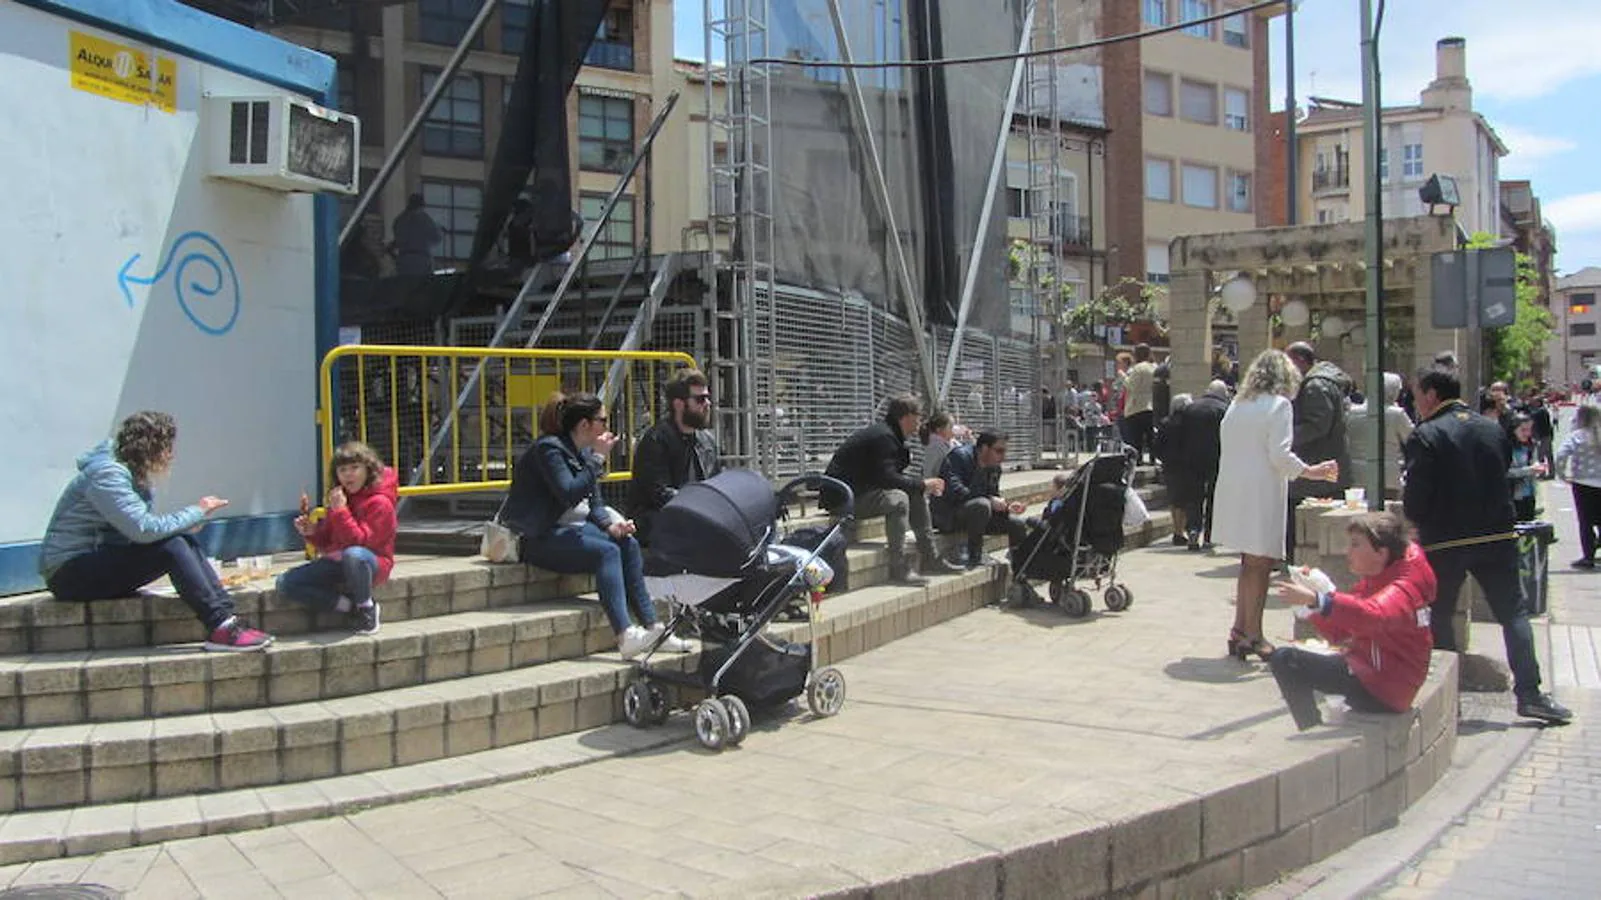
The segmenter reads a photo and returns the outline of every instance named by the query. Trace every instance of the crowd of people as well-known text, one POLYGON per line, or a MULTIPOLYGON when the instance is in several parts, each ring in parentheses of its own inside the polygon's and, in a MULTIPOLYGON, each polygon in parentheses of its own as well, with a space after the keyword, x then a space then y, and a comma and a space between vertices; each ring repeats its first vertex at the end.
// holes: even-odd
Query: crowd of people
MULTIPOLYGON (((1350 378, 1304 343, 1262 353, 1240 374, 1227 367, 1211 382, 1200 396, 1168 394, 1169 378, 1145 344, 1121 361, 1117 401, 1127 447, 1161 461, 1174 508, 1175 542, 1197 552, 1217 544, 1239 554, 1234 621, 1226 643, 1229 656, 1268 662, 1299 725, 1316 724, 1312 691, 1345 694, 1355 708, 1404 710, 1422 682, 1430 647, 1457 650, 1453 619, 1460 589, 1469 574, 1479 582, 1504 634, 1520 716, 1564 722, 1572 715, 1543 691, 1512 539, 1514 523, 1538 513, 1534 480, 1568 473, 1581 525, 1581 568, 1591 568, 1601 536, 1601 406, 1583 405, 1572 433, 1555 449, 1552 416, 1538 397, 1514 404, 1504 384, 1491 385, 1476 412, 1463 401, 1459 368, 1447 353, 1409 384, 1387 373, 1382 398, 1363 399, 1350 378), (1319 655, 1267 642, 1261 622, 1274 575, 1293 561, 1295 507, 1309 497, 1334 497, 1364 473, 1370 402, 1383 403, 1386 490, 1401 498, 1405 519, 1381 512, 1352 521, 1346 562, 1361 582, 1343 593, 1318 572, 1294 568, 1278 590, 1314 627, 1345 647, 1343 655, 1319 655), (1501 490, 1463 491, 1464 484, 1505 485, 1501 490)), ((516 460, 501 521, 520 536, 520 560, 555 572, 591 575, 623 658, 654 648, 678 653, 694 647, 659 623, 642 569, 653 517, 686 484, 715 477, 722 464, 710 427, 712 398, 705 374, 685 369, 666 385, 664 414, 636 443, 626 514, 607 505, 600 489, 605 460, 619 442, 602 399, 590 393, 559 394, 540 410, 540 437, 516 460)), ((152 491, 175 460, 177 424, 165 413, 142 411, 123 421, 115 437, 84 454, 48 525, 40 571, 58 599, 78 602, 126 596, 164 575, 205 626, 209 650, 260 650, 273 638, 245 624, 194 534, 228 501, 209 495, 167 516, 156 514, 152 491)), ((883 418, 854 431, 834 452, 825 473, 852 487, 857 518, 884 517, 891 579, 904 585, 982 565, 984 536, 1004 533, 1015 547, 1029 532, 1022 506, 1005 501, 999 485, 1009 437, 995 430, 969 432, 940 410, 926 415, 916 396, 889 397, 883 418), (947 558, 938 551, 936 532, 957 535, 960 546, 947 558), (921 469, 910 471, 913 438, 923 443, 921 469)), ((293 524, 316 557, 279 577, 279 594, 315 608, 347 615, 355 633, 376 634, 382 614, 371 593, 393 570, 397 493, 396 472, 363 443, 341 445, 330 462, 326 515, 314 522, 306 502, 293 524)), ((1069 391, 1074 399, 1055 411, 1072 417, 1099 417, 1099 395, 1069 391)))

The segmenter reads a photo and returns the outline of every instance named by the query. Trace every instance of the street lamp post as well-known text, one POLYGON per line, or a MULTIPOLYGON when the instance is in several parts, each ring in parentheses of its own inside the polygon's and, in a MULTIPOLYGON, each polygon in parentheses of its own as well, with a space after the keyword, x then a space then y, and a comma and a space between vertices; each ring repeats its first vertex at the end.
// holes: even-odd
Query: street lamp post
POLYGON ((1378 175, 1381 119, 1380 82, 1377 27, 1374 20, 1372 0, 1360 0, 1363 99, 1364 107, 1363 150, 1365 158, 1364 187, 1366 196, 1365 235, 1367 269, 1365 306, 1367 411, 1371 441, 1364 450, 1368 460, 1366 494, 1369 510, 1382 511, 1385 507, 1385 468, 1383 460, 1386 445, 1384 432, 1383 349, 1386 339, 1384 328, 1382 190, 1378 175))

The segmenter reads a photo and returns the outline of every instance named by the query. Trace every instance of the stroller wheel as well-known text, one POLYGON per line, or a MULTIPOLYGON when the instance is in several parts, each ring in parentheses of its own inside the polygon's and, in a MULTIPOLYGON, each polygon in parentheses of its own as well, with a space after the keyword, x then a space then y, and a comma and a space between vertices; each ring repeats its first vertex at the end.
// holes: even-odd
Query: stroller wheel
POLYGON ((833 667, 826 667, 814 673, 807 691, 807 700, 808 706, 813 714, 820 717, 830 717, 836 715, 843 707, 846 697, 845 681, 841 672, 833 667))
POLYGON ((1064 594, 1070 593, 1066 582, 1062 581, 1052 581, 1049 585, 1048 590, 1049 596, 1052 603, 1060 605, 1063 601, 1064 594))
POLYGON ((730 727, 726 741, 726 745, 731 747, 738 746, 749 733, 751 722, 750 714, 747 706, 738 696, 728 695, 719 698, 724 707, 729 719, 730 727))
POLYGON ((728 740, 731 730, 731 724, 727 710, 718 699, 708 698, 697 705, 694 711, 694 725, 697 738, 703 747, 710 750, 720 750, 728 740))
POLYGON ((1126 610, 1131 606, 1133 599, 1133 593, 1125 586, 1118 583, 1107 588, 1103 596, 1107 609, 1114 612, 1121 612, 1126 610))
POLYGON ((1036 593, 1029 585, 1019 582, 1012 582, 1007 589, 1007 600, 1009 605, 1015 608, 1023 609, 1030 608, 1036 605, 1038 598, 1036 593))
POLYGON ((623 698, 623 708, 625 719, 632 727, 645 728, 652 724, 651 717, 650 689, 644 681, 632 681, 625 688, 623 698))
POLYGON ((1087 617, 1091 610, 1091 599, 1089 593, 1081 589, 1064 589, 1060 593, 1057 603, 1061 611, 1071 618, 1079 619, 1087 617))

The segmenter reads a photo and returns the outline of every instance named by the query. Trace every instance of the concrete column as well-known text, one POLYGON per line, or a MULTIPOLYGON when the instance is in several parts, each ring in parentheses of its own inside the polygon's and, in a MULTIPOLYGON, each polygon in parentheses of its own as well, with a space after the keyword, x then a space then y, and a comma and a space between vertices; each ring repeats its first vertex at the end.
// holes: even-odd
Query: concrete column
POLYGON ((1251 307, 1236 315, 1239 335, 1239 359, 1242 375, 1254 358, 1272 345, 1269 320, 1269 297, 1265 294, 1259 294, 1256 301, 1251 307))
POLYGON ((1210 279, 1206 271, 1181 271, 1173 274, 1169 285, 1170 311, 1169 325, 1171 382, 1174 393, 1186 392, 1198 395, 1204 391, 1210 379, 1210 363, 1212 356, 1211 318, 1209 305, 1210 279))

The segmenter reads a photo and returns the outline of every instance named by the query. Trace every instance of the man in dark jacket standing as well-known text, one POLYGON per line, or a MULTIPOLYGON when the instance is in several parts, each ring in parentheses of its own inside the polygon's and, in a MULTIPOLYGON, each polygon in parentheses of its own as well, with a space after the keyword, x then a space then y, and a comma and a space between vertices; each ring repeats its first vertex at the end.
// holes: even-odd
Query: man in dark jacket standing
POLYGON ((966 537, 965 554, 960 561, 968 568, 976 567, 982 559, 985 534, 1008 534, 1009 545, 1015 545, 1027 534, 1028 525, 1014 513, 1021 511, 1021 505, 1014 510, 1001 496, 1000 487, 1001 465, 1006 461, 1007 437, 999 432, 986 430, 980 432, 973 444, 962 444, 951 450, 942 465, 940 474, 945 483, 944 491, 930 503, 933 522, 943 532, 962 532, 966 537))
POLYGON ((628 493, 628 506, 637 527, 636 537, 642 545, 648 543, 654 514, 685 485, 712 477, 720 471, 719 455, 715 440, 709 430, 712 400, 705 375, 698 370, 686 369, 676 374, 665 387, 667 413, 642 436, 634 456, 632 477, 628 493))
POLYGON ((1296 479, 1290 483, 1290 509, 1287 518, 1286 551, 1292 562, 1295 548, 1295 510, 1302 500, 1311 497, 1341 497, 1345 488, 1351 485, 1351 462, 1347 445, 1345 423, 1348 397, 1355 386, 1350 378, 1336 366, 1327 361, 1319 361, 1311 344, 1296 341, 1284 350, 1303 377, 1300 388, 1293 402, 1294 416, 1293 452, 1309 466, 1332 459, 1338 461, 1338 476, 1335 482, 1296 479))
POLYGON ((1186 526, 1185 543, 1190 551, 1197 552, 1211 542, 1212 499, 1219 468, 1221 423, 1230 403, 1228 385, 1219 379, 1210 383, 1206 392, 1174 415, 1173 433, 1169 437, 1170 466, 1174 476, 1169 482, 1173 504, 1183 507, 1186 526))
POLYGON ((884 420, 856 431, 837 449, 827 467, 826 474, 851 486, 855 496, 855 514, 858 520, 878 516, 885 516, 891 580, 905 584, 922 584, 927 580, 914 573, 905 553, 905 534, 909 520, 920 552, 922 575, 945 574, 961 571, 940 559, 933 538, 926 495, 938 496, 944 490, 944 481, 937 477, 922 479, 903 473, 911 461, 905 438, 917 431, 922 419, 920 403, 914 396, 904 395, 889 399, 884 420))
POLYGON ((1506 433, 1499 425, 1471 410, 1461 400, 1461 379, 1454 370, 1436 365, 1420 374, 1415 388, 1420 422, 1405 446, 1408 466, 1403 492, 1404 516, 1417 527, 1418 538, 1437 577, 1438 591, 1430 613, 1435 648, 1457 651, 1454 618, 1458 596, 1469 573, 1479 584, 1502 629, 1520 717, 1559 723, 1568 721, 1572 714, 1540 690, 1541 677, 1518 570, 1518 553, 1513 537, 1515 510, 1506 483, 1509 453, 1506 433))

